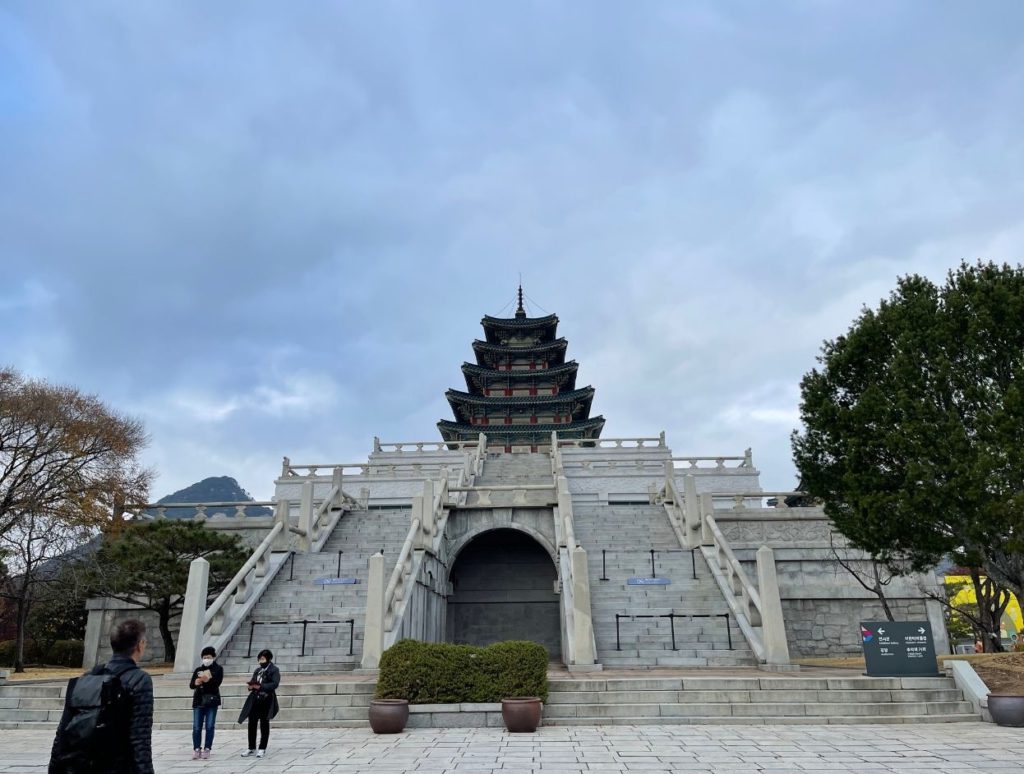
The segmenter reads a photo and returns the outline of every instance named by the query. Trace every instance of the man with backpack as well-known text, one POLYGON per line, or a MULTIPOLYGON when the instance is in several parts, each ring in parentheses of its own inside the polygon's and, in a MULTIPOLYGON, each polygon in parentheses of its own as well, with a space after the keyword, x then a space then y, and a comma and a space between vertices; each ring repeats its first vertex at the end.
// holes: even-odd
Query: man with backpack
POLYGON ((130 619, 116 624, 109 635, 114 656, 105 664, 69 681, 63 713, 52 749, 48 774, 153 774, 152 751, 152 733, 154 700, 152 678, 137 666, 146 646, 146 627, 140 620, 130 619))

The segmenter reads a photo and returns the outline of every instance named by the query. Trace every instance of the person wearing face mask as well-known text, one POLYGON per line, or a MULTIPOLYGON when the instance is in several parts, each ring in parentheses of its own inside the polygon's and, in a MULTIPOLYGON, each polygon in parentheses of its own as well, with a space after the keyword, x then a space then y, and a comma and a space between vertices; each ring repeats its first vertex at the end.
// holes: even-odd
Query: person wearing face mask
POLYGON ((272 663, 273 655, 270 650, 264 649, 258 653, 258 666, 248 684, 249 693, 238 720, 239 724, 248 719, 248 749, 240 756, 264 758, 270 729, 269 721, 277 715, 279 708, 276 691, 280 684, 280 672, 277 666, 272 663), (256 733, 258 724, 260 732, 260 742, 258 750, 256 746, 256 733))
POLYGON ((215 731, 216 714, 221 703, 219 688, 223 679, 223 669, 216 661, 216 650, 208 645, 201 652, 202 664, 193 671, 189 686, 194 691, 192 703, 193 713, 193 726, 192 737, 194 749, 192 759, 210 759, 215 731), (205 747, 202 743, 203 728, 205 727, 205 747))

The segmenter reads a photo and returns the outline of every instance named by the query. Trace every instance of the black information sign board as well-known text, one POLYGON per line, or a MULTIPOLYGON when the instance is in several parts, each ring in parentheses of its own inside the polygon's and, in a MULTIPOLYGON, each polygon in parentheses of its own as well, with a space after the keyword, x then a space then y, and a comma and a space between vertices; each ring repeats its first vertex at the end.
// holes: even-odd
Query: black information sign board
POLYGON ((890 677, 911 676, 939 676, 931 627, 927 621, 915 622, 884 622, 861 622, 862 642, 866 665, 866 674, 870 676, 890 677))

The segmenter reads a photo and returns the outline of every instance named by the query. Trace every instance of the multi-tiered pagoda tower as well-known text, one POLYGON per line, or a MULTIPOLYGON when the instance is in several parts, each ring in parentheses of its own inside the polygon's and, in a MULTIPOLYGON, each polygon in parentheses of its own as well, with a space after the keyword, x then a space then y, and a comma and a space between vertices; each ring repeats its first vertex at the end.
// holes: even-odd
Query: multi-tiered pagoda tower
POLYGON ((550 445, 551 432, 556 430, 561 438, 589 439, 598 438, 604 425, 604 417, 589 417, 594 391, 592 386, 576 389, 577 362, 565 360, 567 341, 556 335, 558 319, 554 314, 543 317, 526 317, 521 286, 514 318, 483 317, 482 322, 486 338, 472 342, 477 364, 464 363, 462 367, 468 391, 448 390, 446 396, 453 410, 455 421, 440 420, 438 427, 445 441, 475 440, 482 431, 487 434, 489 447, 505 445, 505 451, 513 451, 513 447, 537 451, 538 447, 550 445))

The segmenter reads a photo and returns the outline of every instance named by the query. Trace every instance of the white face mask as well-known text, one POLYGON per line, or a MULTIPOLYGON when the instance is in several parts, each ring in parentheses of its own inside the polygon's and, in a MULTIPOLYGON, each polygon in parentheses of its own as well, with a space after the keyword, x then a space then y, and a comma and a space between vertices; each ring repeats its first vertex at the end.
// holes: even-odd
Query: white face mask
POLYGON ((214 659, 212 658, 207 657, 202 659, 202 664, 207 667, 211 665, 214 661, 214 659))

